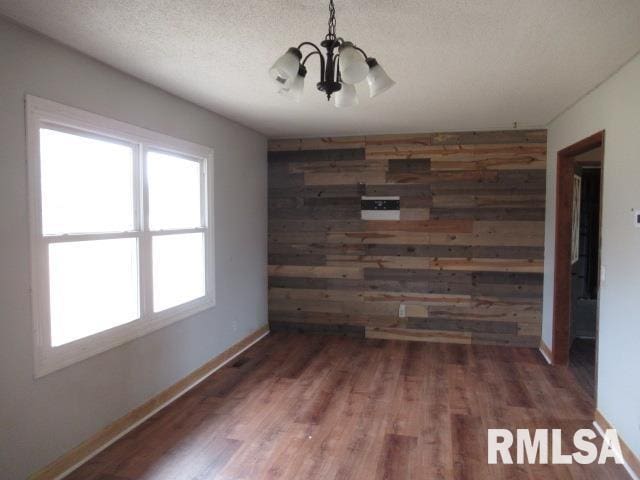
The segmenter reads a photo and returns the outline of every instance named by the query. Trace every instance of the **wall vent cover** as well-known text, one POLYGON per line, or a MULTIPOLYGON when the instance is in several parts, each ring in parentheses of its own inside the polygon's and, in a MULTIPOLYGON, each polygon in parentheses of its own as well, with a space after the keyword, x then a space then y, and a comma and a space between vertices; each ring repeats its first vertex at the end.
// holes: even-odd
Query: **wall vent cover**
POLYGON ((400 200, 399 196, 361 196, 361 218, 364 220, 400 220, 400 200))

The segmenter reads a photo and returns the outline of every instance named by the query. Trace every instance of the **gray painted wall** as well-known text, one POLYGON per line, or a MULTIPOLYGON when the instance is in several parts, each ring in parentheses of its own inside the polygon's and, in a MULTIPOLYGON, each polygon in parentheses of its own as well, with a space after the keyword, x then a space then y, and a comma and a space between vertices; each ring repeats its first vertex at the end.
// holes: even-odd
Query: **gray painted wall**
POLYGON ((626 66, 550 124, 548 128, 548 152, 543 323, 542 338, 548 346, 552 346, 552 313, 553 309, 556 166, 557 151, 601 130, 606 130, 604 151, 601 264, 605 267, 605 280, 600 286, 599 309, 598 382, 597 391, 598 407, 636 454, 640 454, 640 348, 640 311, 638 307, 638 296, 640 292, 640 229, 633 226, 631 209, 640 207, 640 54, 630 61, 626 66))
POLYGON ((0 18, 0 420, 0 478, 19 479, 50 462, 98 430, 172 384, 214 356, 267 322, 266 267, 267 260, 266 141, 262 135, 175 97, 0 18), (34 381, 30 308, 24 100, 28 93, 214 148, 215 156, 214 197, 217 303, 215 308, 179 322, 119 347, 34 381))

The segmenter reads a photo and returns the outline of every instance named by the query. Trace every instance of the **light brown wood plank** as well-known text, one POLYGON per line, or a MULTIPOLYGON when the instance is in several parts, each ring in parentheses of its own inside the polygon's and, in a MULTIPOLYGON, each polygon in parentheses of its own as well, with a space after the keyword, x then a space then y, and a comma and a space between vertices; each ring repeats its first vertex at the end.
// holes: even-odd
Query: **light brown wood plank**
POLYGON ((467 220, 431 220, 419 221, 403 220, 390 222, 386 221, 369 220, 364 223, 367 231, 377 232, 392 231, 425 232, 471 233, 473 228, 473 221, 467 220))
POLYGON ((328 137, 313 139, 270 139, 268 142, 268 151, 298 151, 311 150, 334 149, 363 148, 365 139, 361 136, 355 136, 353 137, 346 137, 332 138, 328 137))
POLYGON ((268 269, 269 275, 273 276, 290 277, 334 278, 357 279, 362 279, 362 269, 357 267, 310 266, 288 265, 269 265, 268 269))

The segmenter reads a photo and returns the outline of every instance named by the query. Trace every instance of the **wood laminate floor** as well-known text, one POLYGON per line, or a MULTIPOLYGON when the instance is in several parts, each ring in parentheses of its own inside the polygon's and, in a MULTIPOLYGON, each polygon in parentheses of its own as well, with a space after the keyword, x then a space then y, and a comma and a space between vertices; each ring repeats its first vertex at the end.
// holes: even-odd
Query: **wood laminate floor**
POLYGON ((576 338, 573 342, 570 350, 569 363, 569 368, 575 376, 578 383, 591 398, 595 398, 595 391, 596 387, 595 383, 596 367, 595 363, 596 357, 596 344, 595 339, 588 339, 576 338))
POLYGON ((594 407, 591 399, 577 384, 568 369, 548 366, 537 350, 485 346, 423 343, 279 333, 270 335, 70 475, 67 479, 98 480, 160 479, 532 479, 627 479, 624 469, 611 460, 605 465, 487 465, 487 428, 564 428, 569 440, 577 428, 591 428, 594 407))

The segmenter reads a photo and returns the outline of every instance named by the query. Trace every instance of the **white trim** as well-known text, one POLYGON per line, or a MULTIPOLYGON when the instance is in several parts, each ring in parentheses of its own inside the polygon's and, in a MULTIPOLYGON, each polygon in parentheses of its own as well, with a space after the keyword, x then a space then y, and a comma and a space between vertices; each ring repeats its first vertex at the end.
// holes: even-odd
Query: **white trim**
POLYGON ((143 143, 149 147, 163 150, 167 152, 189 157, 202 158, 207 157, 212 154, 212 148, 172 137, 167 135, 79 109, 31 95, 26 95, 27 112, 33 114, 42 114, 49 122, 73 129, 79 129, 103 137, 116 138, 126 142, 138 144, 143 143))
POLYGON ((47 244, 56 243, 75 242, 82 241, 103 240, 129 238, 140 238, 140 232, 136 231, 130 231, 128 232, 106 233, 76 234, 50 235, 46 235, 42 238, 47 244))
POLYGON ((162 404, 139 420, 135 422, 89 455, 59 475, 54 478, 54 480, 61 480, 117 441, 136 428, 148 419, 164 408, 169 405, 202 382, 213 374, 257 343, 271 333, 267 330, 265 333, 245 347, 233 355, 177 394, 173 397, 162 404))
MULTIPOLYGON (((152 272, 152 238, 149 232, 149 208, 141 210, 138 220, 142 234, 140 240, 140 268, 141 272, 140 277, 140 305, 144 312, 153 312, 153 294, 152 287, 153 283, 152 272)), ((147 173, 147 162, 142 161, 139 183, 139 199, 141 205, 149 205, 149 199, 147 173)), ((141 160, 146 154, 146 149, 143 148, 140 155, 141 160)))
POLYGON ((552 365, 552 361, 551 360, 547 355, 543 349, 539 347, 539 350, 542 355, 549 365, 552 365))
MULTIPOLYGON (((615 445, 611 445, 611 448, 618 460, 620 460, 625 469, 632 479, 633 480, 640 480, 640 479, 626 461, 622 452, 616 449, 615 445)), ((593 423, 594 426, 600 435, 603 439, 603 441, 608 443, 609 439, 607 438, 603 429, 598 423, 598 422, 594 420, 593 423)))
POLYGON ((213 201, 213 152, 211 148, 182 140, 37 97, 26 95, 26 116, 31 260, 31 294, 34 347, 34 376, 37 378, 120 345, 168 325, 215 306, 215 283, 213 201), (122 232, 52 235, 42 235, 39 147, 39 130, 41 126, 65 129, 126 143, 134 148, 134 231, 122 232), (137 237, 140 255, 139 263, 140 318, 127 323, 54 348, 50 344, 48 260, 48 247, 49 243, 93 240, 137 237), (162 151, 201 163, 202 209, 202 225, 198 228, 154 231, 148 230, 148 198, 145 169, 145 155, 148 150, 162 151), (154 314, 152 306, 151 236, 199 232, 205 236, 205 296, 154 314))

